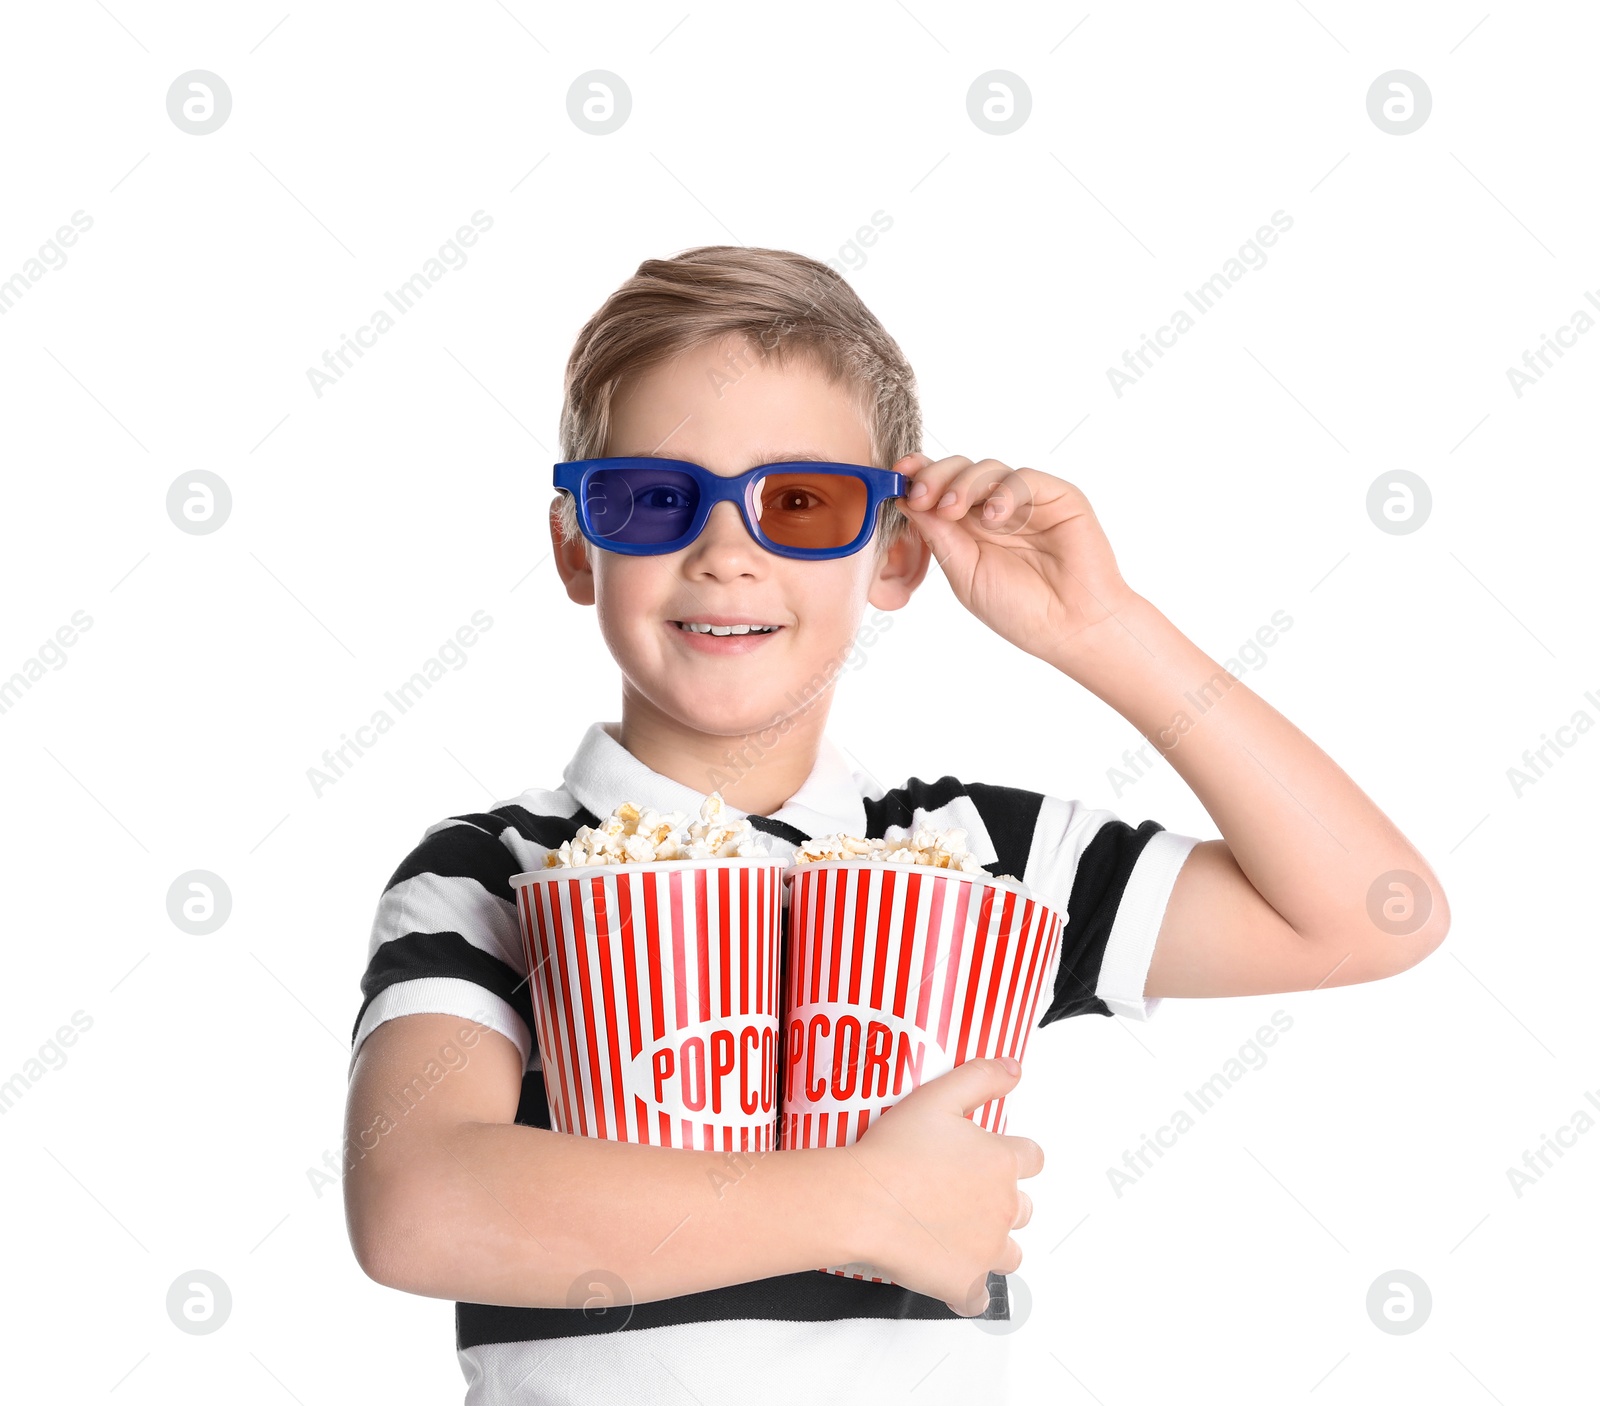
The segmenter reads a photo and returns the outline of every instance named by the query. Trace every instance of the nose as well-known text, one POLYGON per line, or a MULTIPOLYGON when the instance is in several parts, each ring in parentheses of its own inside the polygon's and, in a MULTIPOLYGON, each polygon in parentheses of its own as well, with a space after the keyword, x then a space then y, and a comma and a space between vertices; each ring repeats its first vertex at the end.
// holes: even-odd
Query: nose
POLYGON ((725 500, 713 506, 701 535, 686 548, 686 564, 691 571, 714 576, 734 576, 753 573, 768 554, 747 530, 738 506, 725 500))

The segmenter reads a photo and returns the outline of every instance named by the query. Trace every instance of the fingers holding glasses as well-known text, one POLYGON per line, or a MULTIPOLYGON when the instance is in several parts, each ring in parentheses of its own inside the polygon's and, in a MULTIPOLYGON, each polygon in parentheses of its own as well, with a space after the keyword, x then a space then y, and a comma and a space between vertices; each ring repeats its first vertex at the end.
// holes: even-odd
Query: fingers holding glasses
POLYGON ((972 464, 959 472, 950 483, 940 501, 950 500, 944 507, 935 509, 953 519, 957 519, 995 499, 1002 485, 1015 471, 1000 461, 990 458, 972 464))
POLYGON ((903 501, 912 509, 921 511, 934 508, 948 488, 951 479, 962 469, 974 462, 963 456, 952 456, 936 461, 924 454, 914 454, 902 459, 895 467, 909 479, 903 501))
POLYGON ((993 458, 975 461, 960 455, 934 461, 922 454, 903 459, 896 467, 912 479, 903 500, 914 511, 932 511, 948 521, 958 519, 974 508, 993 499, 999 499, 999 511, 989 515, 991 519, 1001 517, 1011 504, 1005 490, 1007 482, 1017 471, 993 458))

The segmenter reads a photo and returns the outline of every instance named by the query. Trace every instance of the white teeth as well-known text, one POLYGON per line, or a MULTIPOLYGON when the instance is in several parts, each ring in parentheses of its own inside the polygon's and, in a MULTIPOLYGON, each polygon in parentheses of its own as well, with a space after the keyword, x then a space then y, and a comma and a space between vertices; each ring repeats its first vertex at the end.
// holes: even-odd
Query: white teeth
POLYGON ((680 623, 679 628, 696 633, 721 636, 754 633, 763 634, 773 632, 776 627, 739 625, 729 626, 718 626, 695 623, 680 623))

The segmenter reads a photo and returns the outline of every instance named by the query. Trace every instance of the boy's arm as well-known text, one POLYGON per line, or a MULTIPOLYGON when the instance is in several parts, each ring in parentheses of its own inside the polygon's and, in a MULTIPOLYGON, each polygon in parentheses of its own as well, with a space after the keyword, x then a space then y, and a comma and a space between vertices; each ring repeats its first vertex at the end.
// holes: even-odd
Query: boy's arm
POLYGON ((415 1014, 387 1020, 367 1037, 357 1054, 347 1098, 345 1204, 349 1232, 358 1263, 371 1278, 395 1288, 433 1297, 512 1306, 579 1307, 590 1301, 643 1302, 857 1259, 863 1211, 858 1178, 838 1175, 840 1149, 793 1150, 776 1155, 682 1150, 575 1136, 514 1124, 522 1083, 522 1056, 505 1036, 458 1016, 415 1014), (618 1277, 626 1291, 610 1299, 604 1274, 618 1277))
POLYGON ((913 454, 894 466, 911 479, 901 504, 962 604, 1010 642, 1054 666, 1107 702, 1154 742, 1204 805, 1224 839, 1194 845, 1177 874, 1156 939, 1144 993, 1145 997, 1260 994, 1374 980, 1405 970, 1439 946, 1449 927, 1449 910, 1440 884, 1420 854, 1350 778, 1301 731, 1188 639, 1154 605, 1127 586, 1092 508, 1077 486, 1031 468, 1013 469, 997 460, 913 454))
POLYGON ((1449 927, 1449 911, 1442 889, 1427 863, 1390 820, 1334 761, 1283 715, 1189 640, 1149 601, 1134 595, 1105 620, 1073 639, 1056 666, 1111 705, 1153 742, 1198 797, 1224 837, 1196 845, 1177 874, 1152 955, 1144 995, 1194 997, 1258 994, 1350 984, 1388 977, 1414 965, 1438 946, 1449 927))

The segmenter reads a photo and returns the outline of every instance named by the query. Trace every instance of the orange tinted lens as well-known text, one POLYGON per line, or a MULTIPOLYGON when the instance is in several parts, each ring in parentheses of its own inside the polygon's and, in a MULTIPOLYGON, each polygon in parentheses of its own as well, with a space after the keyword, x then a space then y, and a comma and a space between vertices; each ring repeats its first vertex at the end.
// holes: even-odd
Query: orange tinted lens
POLYGON ((757 517, 762 531, 777 545, 809 549, 833 549, 847 545, 860 534, 865 518, 868 495, 866 483, 852 475, 811 472, 784 472, 767 475, 757 481, 754 494, 757 517))

